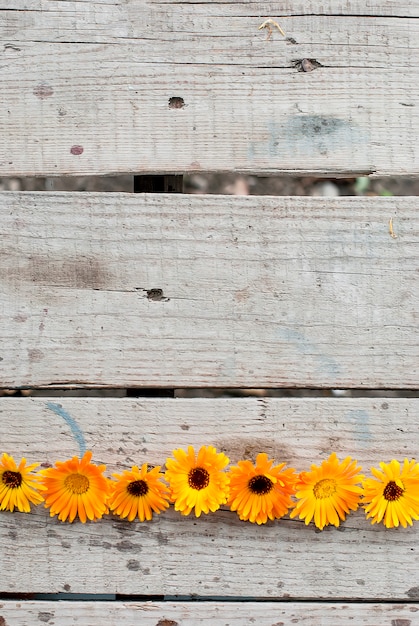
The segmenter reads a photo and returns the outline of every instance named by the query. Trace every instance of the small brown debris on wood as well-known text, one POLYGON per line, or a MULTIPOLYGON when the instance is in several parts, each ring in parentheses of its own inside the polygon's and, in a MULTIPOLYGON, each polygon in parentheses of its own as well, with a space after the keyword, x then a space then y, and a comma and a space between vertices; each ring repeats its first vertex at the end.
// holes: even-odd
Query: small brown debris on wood
POLYGON ((398 237, 397 236, 394 231, 393 228, 393 220, 392 216, 389 220, 389 232, 390 236, 394 239, 398 237))
POLYGON ((277 22, 270 18, 268 18, 259 26, 258 30, 265 28, 269 31, 268 32, 266 40, 271 40, 272 35, 273 31, 273 27, 276 27, 283 36, 285 37, 285 33, 281 27, 277 22))

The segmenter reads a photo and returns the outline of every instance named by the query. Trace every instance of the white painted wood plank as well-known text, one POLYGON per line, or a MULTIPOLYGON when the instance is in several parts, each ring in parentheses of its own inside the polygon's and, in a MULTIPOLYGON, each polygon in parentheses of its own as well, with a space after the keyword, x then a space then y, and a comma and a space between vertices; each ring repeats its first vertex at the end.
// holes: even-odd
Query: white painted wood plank
POLYGON ((0 275, 1 385, 6 387, 125 386, 185 387, 192 386, 255 387, 312 386, 317 387, 416 388, 418 384, 418 248, 419 221, 416 198, 293 198, 59 193, 6 193, 0 194, 1 236, 0 275), (155 299, 152 289, 162 289, 162 297, 155 299), (397 239, 389 235, 390 217, 397 239))
MULTIPOLYGON (((63 524, 47 517, 47 512, 38 506, 30 515, 3 513, 1 517, 2 572, 0 592, 27 593, 108 593, 145 595, 230 597, 277 599, 294 598, 340 600, 366 599, 411 602, 419 599, 417 548, 419 526, 391 531, 370 524, 359 510, 340 527, 319 532, 299 521, 286 518, 262 527, 241 522, 235 514, 225 509, 199 519, 185 518, 171 510, 159 516, 151 524, 129 523, 111 517, 93 524, 63 524)), ((334 449, 341 457, 348 454, 358 459, 366 472, 379 461, 414 456, 418 448, 419 399, 253 399, 208 400, 108 399, 4 398, 0 400, 0 437, 3 449, 19 457, 22 453, 31 461, 53 461, 78 454, 80 441, 93 450, 95 461, 107 463, 109 472, 130 467, 134 463, 162 463, 173 448, 212 443, 228 454, 233 462, 244 457, 253 458, 261 449, 301 470, 319 462, 334 449)))
POLYGON ((419 97, 418 2, 357 2, 282 2, 279 17, 277 3, 201 2, 148 2, 133 0, 123 2, 48 2, 17 0, 18 10, 2 10, 4 50, 0 78, 1 91, 0 118, 3 122, 0 152, 0 175, 106 174, 120 172, 154 172, 231 171, 275 173, 354 174, 418 174, 419 164, 417 101, 419 97), (266 30, 257 30, 266 17, 276 18, 286 31, 286 38, 276 31, 268 42, 266 30), (298 72, 298 61, 315 58, 322 66, 311 72, 298 72), (184 98, 184 108, 169 108, 170 97, 184 98))
POLYGON ((417 626, 419 622, 418 614, 419 604, 371 604, 299 603, 211 602, 79 602, 71 601, 49 602, 45 601, 33 602, 0 601, 0 624, 2 616, 5 621, 3 625, 24 626, 41 622, 58 626, 92 626, 92 623, 110 626, 138 626, 139 622, 143 626, 197 626, 201 625, 222 626, 281 626, 289 623, 296 624, 323 626, 347 626, 349 622, 359 626, 377 626, 377 624, 387 624, 391 626, 417 626))

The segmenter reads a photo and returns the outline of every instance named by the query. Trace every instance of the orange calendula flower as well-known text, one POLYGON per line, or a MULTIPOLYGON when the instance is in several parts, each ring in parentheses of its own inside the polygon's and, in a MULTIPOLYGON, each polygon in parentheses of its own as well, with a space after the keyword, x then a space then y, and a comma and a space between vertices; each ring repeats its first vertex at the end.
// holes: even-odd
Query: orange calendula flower
POLYGON ((238 461, 238 465, 231 467, 229 471, 230 481, 230 496, 228 502, 232 511, 236 511, 241 520, 264 525, 268 519, 273 520, 284 516, 293 505, 291 497, 295 490, 297 475, 294 469, 290 468, 284 470, 285 462, 273 467, 273 460, 269 460, 266 453, 259 453, 256 458, 256 465, 248 460, 238 461))
POLYGON ((169 507, 168 496, 169 490, 162 482, 163 475, 160 471, 160 465, 148 471, 146 462, 140 469, 136 466, 132 466, 131 470, 124 470, 122 474, 113 474, 117 482, 111 483, 112 493, 109 502, 109 509, 122 518, 128 518, 128 521, 133 521, 137 516, 141 522, 152 519, 153 512, 157 514, 169 507))
POLYGON ((39 462, 26 466, 26 459, 22 458, 18 467, 12 457, 4 452, 0 461, 0 510, 5 510, 14 511, 15 508, 22 512, 30 512, 30 503, 37 505, 44 500, 39 491, 44 489, 39 482, 40 478, 38 475, 30 473, 39 466, 39 462))
POLYGON ((413 520, 419 520, 419 465, 416 461, 405 458, 402 467, 396 459, 387 464, 380 462, 381 471, 373 467, 371 472, 375 478, 366 478, 363 482, 364 493, 362 500, 367 519, 371 518, 372 524, 383 522, 387 528, 397 527, 401 524, 405 528, 413 523, 413 520))
POLYGON ((174 503, 175 509, 185 515, 189 515, 193 509, 197 518, 203 513, 215 512, 221 505, 226 503, 228 496, 228 487, 229 479, 223 470, 230 461, 224 453, 218 453, 213 446, 202 446, 196 455, 193 447, 189 445, 187 453, 182 449, 173 450, 174 459, 167 459, 165 477, 171 488, 171 499, 174 503))
POLYGON ((290 514, 291 519, 297 516, 305 521, 306 526, 313 519, 316 526, 321 530, 327 525, 331 524, 337 527, 350 511, 354 511, 358 508, 362 490, 358 485, 363 477, 360 473, 362 468, 357 466, 357 462, 347 456, 341 463, 333 452, 328 459, 323 461, 320 466, 312 465, 310 471, 300 473, 296 488, 296 497, 298 501, 290 514))
POLYGON ((108 510, 107 503, 110 488, 108 479, 103 475, 106 465, 96 465, 90 462, 92 457, 92 452, 87 450, 81 460, 76 456, 64 462, 57 461, 55 466, 41 471, 43 477, 42 482, 46 488, 45 499, 45 507, 50 509, 50 516, 58 515, 58 520, 73 522, 77 515, 84 524, 87 519, 92 520, 100 519, 108 510))

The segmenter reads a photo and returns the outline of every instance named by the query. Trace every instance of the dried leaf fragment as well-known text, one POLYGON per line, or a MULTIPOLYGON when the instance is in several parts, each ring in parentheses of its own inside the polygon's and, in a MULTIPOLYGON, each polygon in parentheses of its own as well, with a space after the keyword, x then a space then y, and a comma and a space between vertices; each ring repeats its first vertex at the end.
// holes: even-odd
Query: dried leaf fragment
POLYGON ((267 41, 271 39, 273 30, 273 27, 276 27, 283 36, 285 36, 285 33, 279 24, 271 18, 267 18, 259 27, 258 30, 265 28, 268 30, 267 39, 266 38, 267 41))
POLYGON ((394 239, 398 237, 397 236, 394 231, 393 228, 393 218, 391 217, 389 221, 389 232, 390 236, 394 239))

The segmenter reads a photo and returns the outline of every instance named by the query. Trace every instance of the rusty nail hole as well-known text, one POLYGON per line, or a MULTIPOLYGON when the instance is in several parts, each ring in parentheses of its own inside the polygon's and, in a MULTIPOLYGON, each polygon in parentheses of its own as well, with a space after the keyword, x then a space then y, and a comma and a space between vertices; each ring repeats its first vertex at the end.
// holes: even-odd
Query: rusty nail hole
POLYGON ((286 42, 290 44, 297 45, 298 42, 292 37, 287 37, 285 40, 286 42))
POLYGON ((79 155, 83 154, 84 150, 83 146, 79 145, 73 145, 70 150, 70 153, 73 155, 79 155))
POLYGON ((167 297, 166 298, 163 291, 161 288, 157 288, 147 289, 140 287, 135 287, 135 291, 140 292, 145 292, 147 299, 151 301, 158 301, 167 302, 171 299, 167 297))
POLYGON ((293 66, 298 69, 299 72, 310 72, 320 67, 325 67, 315 59, 311 58, 305 58, 303 59, 298 59, 292 61, 293 66))
POLYGON ((169 108, 174 109, 180 109, 185 107, 185 103, 183 98, 181 97, 170 97, 168 102, 169 108))
POLYGON ((167 300, 164 296, 163 291, 162 289, 158 288, 154 288, 146 291, 148 300, 154 301, 158 301, 167 300))

